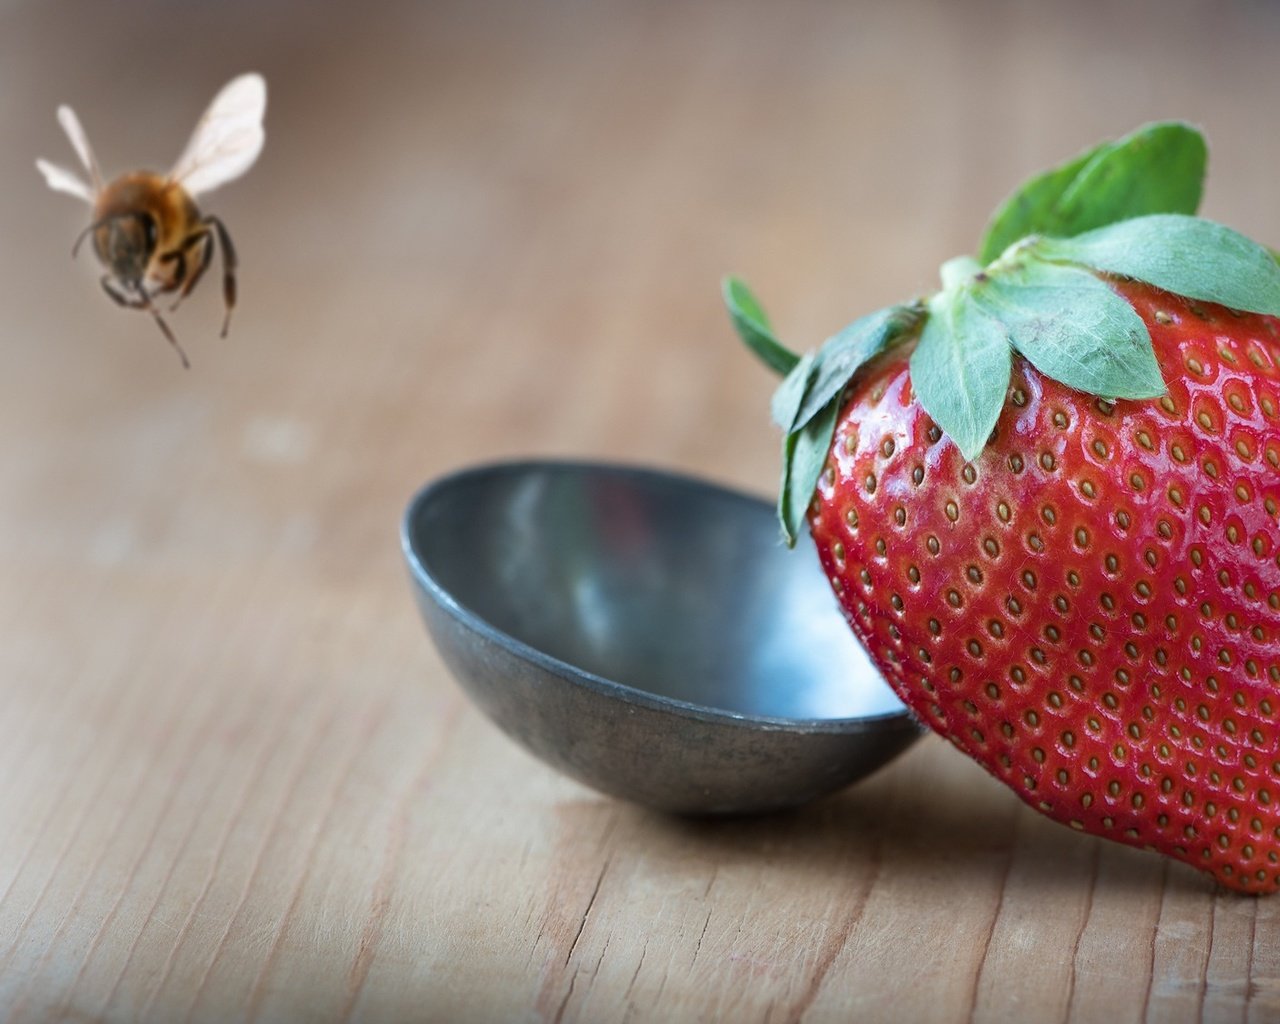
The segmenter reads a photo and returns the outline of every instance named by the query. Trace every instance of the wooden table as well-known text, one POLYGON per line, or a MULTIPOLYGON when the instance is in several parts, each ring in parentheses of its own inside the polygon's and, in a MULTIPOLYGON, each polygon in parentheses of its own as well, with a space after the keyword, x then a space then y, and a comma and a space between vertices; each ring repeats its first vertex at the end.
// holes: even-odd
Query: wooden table
POLYGON ((1226 895, 1193 871, 1048 824, 940 740, 927 740, 881 774, 833 799, 772 819, 696 824, 612 802, 551 772, 503 737, 460 696, 417 622, 398 549, 398 515, 420 481, 469 462, 521 455, 594 457, 668 466, 767 494, 774 487, 777 439, 765 415, 771 380, 738 350, 718 303, 719 275, 737 270, 757 286, 785 337, 805 348, 859 314, 931 288, 939 262, 973 247, 988 211, 1026 173, 1159 115, 1202 122, 1216 147, 1206 212, 1266 240, 1280 241, 1274 63, 1280 16, 1264 3, 1060 4, 905 2, 889 5, 693 3, 100 4, 54 0, 0 8, 0 294, 3 319, 0 479, 0 1017, 11 1020, 856 1021, 1270 1021, 1280 1019, 1280 900, 1226 895), (108 170, 169 163, 216 86, 252 66, 271 82, 267 151, 251 175, 209 199, 242 250, 242 298, 228 339, 218 340, 219 290, 209 283, 172 320, 194 363, 186 373, 146 317, 116 310, 99 291, 90 259, 66 254, 86 211, 42 188, 32 158, 72 159, 52 117, 57 102, 75 103, 108 170))

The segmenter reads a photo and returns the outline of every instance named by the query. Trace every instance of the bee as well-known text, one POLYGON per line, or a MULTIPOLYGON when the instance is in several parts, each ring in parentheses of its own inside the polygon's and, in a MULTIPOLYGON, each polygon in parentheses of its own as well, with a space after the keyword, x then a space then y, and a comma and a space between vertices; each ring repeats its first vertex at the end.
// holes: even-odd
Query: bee
POLYGON ((236 298, 236 253, 226 226, 217 216, 201 214, 194 200, 245 173, 257 159, 264 142, 265 82, 259 74, 241 74, 222 88, 199 120, 185 149, 166 176, 146 171, 128 172, 105 184, 93 151, 75 112, 67 105, 58 107, 57 118, 90 179, 86 182, 76 173, 42 159, 35 161, 49 188, 75 196, 92 205, 92 220, 73 244, 73 258, 86 237, 92 237, 93 249, 106 272, 99 280, 104 291, 117 305, 150 313, 186 368, 189 360, 155 304, 159 296, 177 293, 168 311, 172 312, 191 292, 210 265, 216 247, 222 251, 224 317, 221 334, 225 338, 236 298))

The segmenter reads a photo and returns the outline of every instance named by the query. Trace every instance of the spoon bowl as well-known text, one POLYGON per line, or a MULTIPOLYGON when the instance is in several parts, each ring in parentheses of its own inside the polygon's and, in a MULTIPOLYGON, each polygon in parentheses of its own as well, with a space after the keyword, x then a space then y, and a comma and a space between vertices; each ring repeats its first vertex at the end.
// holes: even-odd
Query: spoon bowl
POLYGON ((917 739, 921 730, 878 673, 845 623, 813 553, 783 548, 772 509, 766 502, 692 478, 639 468, 560 462, 518 462, 467 469, 429 483, 411 500, 402 523, 402 542, 418 605, 441 656, 464 690, 499 727, 549 764, 602 792, 667 811, 690 814, 744 814, 794 806, 838 790, 879 768, 917 739))

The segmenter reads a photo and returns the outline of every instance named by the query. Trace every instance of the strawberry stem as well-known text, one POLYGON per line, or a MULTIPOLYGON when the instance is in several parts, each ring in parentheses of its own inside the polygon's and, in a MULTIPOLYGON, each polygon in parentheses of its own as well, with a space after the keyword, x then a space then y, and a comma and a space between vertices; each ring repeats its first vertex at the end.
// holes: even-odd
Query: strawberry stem
POLYGON ((940 275, 944 291, 959 287, 982 273, 982 266, 974 258, 967 256, 959 256, 948 260, 940 266, 940 275))

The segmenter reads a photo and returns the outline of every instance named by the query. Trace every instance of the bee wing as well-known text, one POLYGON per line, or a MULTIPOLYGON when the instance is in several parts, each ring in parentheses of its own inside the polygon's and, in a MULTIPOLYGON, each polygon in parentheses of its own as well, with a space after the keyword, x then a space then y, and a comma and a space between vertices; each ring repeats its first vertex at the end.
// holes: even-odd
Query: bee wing
POLYGON ((101 190, 103 180, 95 156, 86 134, 73 109, 67 105, 60 105, 57 111, 57 118, 85 169, 89 172, 91 184, 95 193, 101 190))
POLYGON ((65 192, 92 204, 102 187, 102 177, 88 138, 73 109, 66 105, 60 105, 57 111, 57 118, 85 169, 89 172, 90 182, 86 183, 76 173, 42 159, 36 161, 37 166, 43 175, 48 186, 55 191, 65 192))
POLYGON ((192 195, 208 192, 244 173, 254 163, 264 144, 263 120, 266 102, 265 80, 255 72, 236 77, 219 92, 199 121, 187 146, 170 172, 170 179, 180 184, 192 195))
POLYGON ((91 204, 95 202, 95 190, 75 173, 71 171, 42 159, 37 159, 36 164, 42 174, 49 188, 75 196, 91 204))

